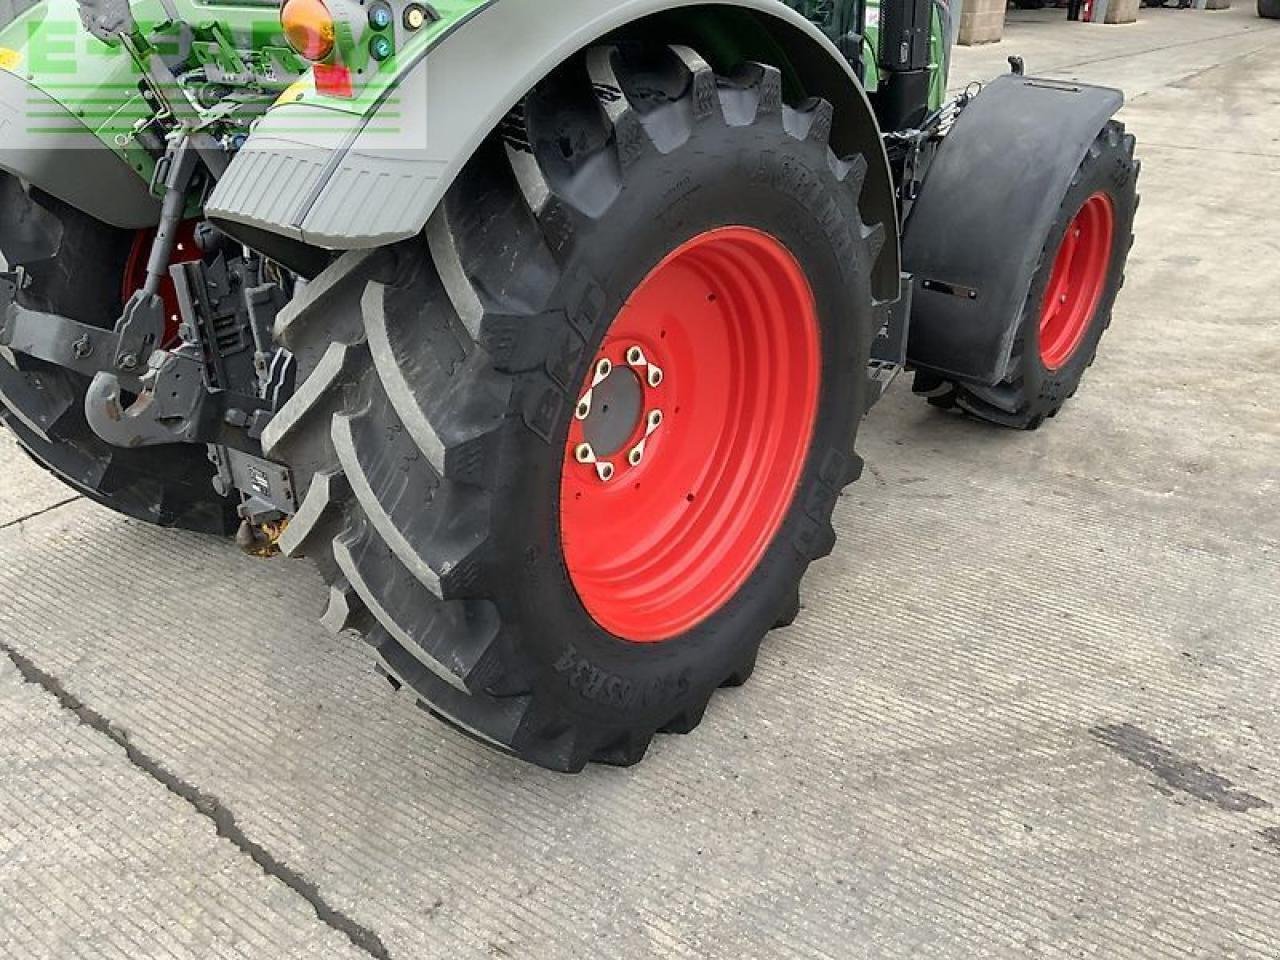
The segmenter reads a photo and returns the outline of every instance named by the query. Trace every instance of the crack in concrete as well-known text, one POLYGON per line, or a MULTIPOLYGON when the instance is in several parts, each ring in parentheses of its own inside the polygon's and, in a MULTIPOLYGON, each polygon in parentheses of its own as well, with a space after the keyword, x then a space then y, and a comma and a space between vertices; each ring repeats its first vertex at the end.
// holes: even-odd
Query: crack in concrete
POLYGON ((18 518, 0 523, 0 531, 19 525, 30 520, 52 512, 60 508, 83 499, 81 496, 73 496, 38 510, 33 511, 18 518))
POLYGON ((26 682, 37 686, 56 699, 60 706, 75 715, 79 722, 112 740, 124 750, 129 762, 177 796, 214 824, 218 836, 230 842, 242 853, 250 858, 266 875, 279 881, 308 903, 322 923, 347 937, 354 946, 376 960, 390 960, 390 954, 379 936, 327 902, 315 882, 280 861, 269 851, 248 837, 238 825, 234 815, 220 800, 183 780, 136 746, 124 732, 69 691, 58 678, 48 673, 6 643, 0 640, 0 651, 4 652, 26 682))

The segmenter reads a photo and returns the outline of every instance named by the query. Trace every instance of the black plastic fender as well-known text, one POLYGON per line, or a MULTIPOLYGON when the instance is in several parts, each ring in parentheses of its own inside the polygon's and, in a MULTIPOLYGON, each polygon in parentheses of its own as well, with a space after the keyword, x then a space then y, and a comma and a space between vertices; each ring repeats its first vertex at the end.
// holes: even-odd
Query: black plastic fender
POLYGON ((1125 102, 1121 91, 1070 82, 1006 75, 992 82, 965 108, 937 151, 905 227, 903 241, 904 269, 915 276, 907 363, 992 386, 1004 378, 1013 342, 1048 233, 1075 174, 1100 130, 1125 102))

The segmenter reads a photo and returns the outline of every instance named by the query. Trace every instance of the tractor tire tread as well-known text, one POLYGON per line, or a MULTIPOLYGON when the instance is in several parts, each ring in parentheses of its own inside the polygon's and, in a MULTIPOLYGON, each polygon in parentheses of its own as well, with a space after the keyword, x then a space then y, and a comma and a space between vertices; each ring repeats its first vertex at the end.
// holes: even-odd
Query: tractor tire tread
MULTIPOLYGON (((601 732, 569 722, 552 704, 542 702, 520 644, 521 624, 502 620, 492 596, 503 587, 485 574, 495 532, 490 498, 507 482, 504 454, 514 433, 550 445, 553 419, 574 398, 574 372, 589 335, 585 310, 549 309, 555 295, 571 305, 594 303, 601 294, 590 277, 564 276, 555 253, 570 213, 596 215, 620 188, 619 174, 644 154, 677 151, 698 123, 777 123, 794 139, 817 143, 837 176, 860 194, 866 160, 836 158, 827 144, 833 116, 828 102, 813 99, 793 108, 782 103, 780 74, 775 68, 751 63, 731 77, 719 77, 688 47, 671 48, 689 72, 684 95, 669 99, 639 90, 614 71, 607 46, 586 53, 586 69, 610 133, 595 162, 574 168, 534 163, 521 104, 466 169, 454 191, 466 191, 466 203, 442 202, 422 236, 370 254, 348 255, 331 265, 281 316, 275 335, 311 374, 263 436, 267 455, 292 466, 307 494, 281 545, 288 555, 313 557, 331 585, 327 623, 366 634, 382 672, 427 711, 469 736, 550 769, 576 773, 589 762, 626 766, 640 761, 657 732, 688 732, 699 724, 714 686, 651 729, 601 732), (483 235, 504 237, 500 256, 478 256, 483 235)), ((809 560, 827 555, 836 540, 830 517, 839 488, 859 474, 861 462, 851 453, 824 494, 808 505, 810 527, 796 548, 809 560)), ((721 679, 724 687, 745 683, 755 665, 755 649, 721 679)), ((862 241, 874 250, 889 235, 883 224, 860 224, 862 241)), ((799 609, 798 592, 778 614, 778 626, 791 623, 799 609)))

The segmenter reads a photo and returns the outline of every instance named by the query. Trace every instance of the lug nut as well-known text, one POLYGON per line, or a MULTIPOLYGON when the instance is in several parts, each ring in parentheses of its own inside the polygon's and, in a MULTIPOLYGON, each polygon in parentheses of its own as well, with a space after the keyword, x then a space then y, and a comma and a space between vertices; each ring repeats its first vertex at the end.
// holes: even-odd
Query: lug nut
POLYGON ((662 421, 662 412, 659 410, 654 410, 649 414, 648 421, 651 429, 659 426, 662 421))
POLYGON ((584 397, 579 402, 575 411, 575 417, 579 420, 585 420, 590 413, 591 405, 589 397, 584 397))
POLYGON ((597 471, 601 480, 607 482, 614 476, 614 468, 612 464, 607 462, 602 462, 597 464, 597 471))
POLYGON ((644 363, 644 354, 640 347, 633 346, 628 349, 626 357, 628 364, 635 366, 644 363))
POLYGON ((596 364, 596 376, 601 379, 608 377, 612 370, 612 362, 607 358, 601 357, 596 364))
POLYGON ((648 382, 650 387, 656 388, 662 383, 663 377, 663 372, 659 367, 650 365, 648 373, 648 382))
POLYGON ((642 461, 643 455, 643 451, 641 447, 637 446, 630 451, 628 455, 628 462, 633 467, 638 466, 642 461))
POLYGON ((592 446, 588 443, 584 442, 577 445, 575 449, 575 459, 580 463, 591 463, 594 459, 594 452, 592 446))

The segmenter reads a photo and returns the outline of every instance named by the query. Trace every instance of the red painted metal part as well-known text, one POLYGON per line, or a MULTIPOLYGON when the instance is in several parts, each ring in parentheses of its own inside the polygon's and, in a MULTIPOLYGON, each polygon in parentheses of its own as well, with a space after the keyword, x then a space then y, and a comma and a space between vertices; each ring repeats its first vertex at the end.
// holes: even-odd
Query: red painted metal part
POLYGON ((1042 305, 1039 333, 1040 358, 1047 370, 1057 370, 1067 363, 1074 354, 1091 325, 1106 288, 1115 234, 1115 215, 1113 202, 1108 194, 1099 191, 1087 199, 1070 224, 1055 259, 1052 273, 1042 305))
MULTIPOLYGON (((155 233, 153 228, 136 232, 122 279, 122 302, 127 302, 135 292, 145 285, 147 277, 147 266, 155 233)), ((166 325, 161 347, 166 348, 177 344, 180 319, 180 309, 173 282, 167 275, 161 284, 160 295, 165 304, 166 325)), ((202 259, 195 238, 196 221, 186 221, 180 226, 170 261, 170 266, 202 259)))
POLYGON ((661 384, 644 390, 644 410, 626 444, 612 459, 617 473, 606 483, 593 465, 579 462, 574 454, 584 437, 582 422, 573 421, 563 462, 560 526, 565 558, 574 587, 590 615, 611 633, 633 642, 659 642, 687 632, 727 603, 755 570, 789 510, 810 447, 817 413, 821 367, 820 329, 813 294, 798 262, 785 246, 762 231, 734 225, 698 235, 668 255, 635 290, 610 327, 599 354, 621 367, 633 345, 662 370, 661 384), (643 461, 631 466, 625 453, 645 438, 643 461), (661 410, 661 426, 645 439, 649 414, 661 410))

